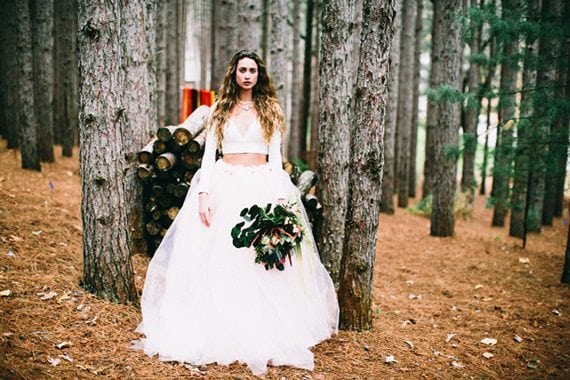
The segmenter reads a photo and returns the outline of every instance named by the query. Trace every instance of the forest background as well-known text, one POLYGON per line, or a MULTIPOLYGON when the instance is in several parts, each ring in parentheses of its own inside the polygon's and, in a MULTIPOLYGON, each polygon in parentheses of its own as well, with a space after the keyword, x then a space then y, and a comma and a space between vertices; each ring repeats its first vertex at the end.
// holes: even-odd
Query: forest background
MULTIPOLYGON (((301 170, 309 168, 316 172, 315 194, 322 214, 314 226, 322 258, 338 286, 342 329, 364 331, 379 323, 377 316, 379 274, 377 252, 378 211, 391 215, 397 208, 429 217, 429 235, 459 239, 455 226, 464 218, 487 217, 493 226, 503 226, 508 217, 508 235, 516 238, 511 247, 523 254, 528 241, 549 230, 563 214, 568 140, 568 4, 560 1, 360 1, 193 1, 76 2, 58 1, 10 1, 1 3, 0 130, 9 151, 20 148, 19 165, 28 170, 52 170, 58 148, 63 156, 81 155, 81 167, 76 169, 67 161, 62 165, 81 178, 81 245, 74 253, 83 257, 82 288, 107 300, 135 304, 140 290, 132 265, 136 253, 152 254, 144 190, 139 180, 138 152, 154 137, 159 127, 181 124, 182 86, 215 90, 236 47, 258 50, 268 65, 287 116, 289 133, 283 154, 301 170), (484 204, 491 208, 482 212, 475 211, 484 204)), ((17 271, 9 254, 4 267, 10 275, 2 278, 5 319, 19 297, 12 289, 17 271)), ((22 253, 16 224, 4 224, 2 242, 9 253, 22 253)), ((564 282, 570 281, 568 252, 564 266, 562 248, 555 267, 564 282)), ((4 367, 15 370, 8 364, 14 332, 6 331, 4 367)), ((569 357, 566 351, 543 371, 553 375, 569 357)), ((537 369, 537 358, 508 358, 503 363, 522 361, 525 369, 537 369)), ((569 341, 565 328, 551 332, 560 336, 552 348, 569 341)), ((5 190, 3 214, 10 216, 11 191, 5 190)), ((565 317, 567 300, 552 309, 552 315, 565 317)), ((465 365, 456 356, 448 355, 453 370, 465 365)), ((506 373, 479 364, 490 377, 506 373)), ((567 287, 555 290, 566 300, 567 287)), ((553 226, 559 243, 565 235, 553 226)), ((17 319, 8 318, 6 326, 15 326, 17 319)), ((52 290, 41 288, 42 298, 52 290)))

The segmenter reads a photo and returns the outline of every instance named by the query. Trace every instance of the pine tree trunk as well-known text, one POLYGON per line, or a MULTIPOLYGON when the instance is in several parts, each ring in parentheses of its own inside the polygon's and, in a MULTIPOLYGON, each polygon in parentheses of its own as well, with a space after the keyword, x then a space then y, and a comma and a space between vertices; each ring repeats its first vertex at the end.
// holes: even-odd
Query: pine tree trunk
POLYGON ((236 50, 247 49, 257 52, 261 57, 261 45, 263 33, 262 18, 262 0, 237 0, 238 11, 237 20, 238 34, 236 50))
POLYGON ((423 0, 417 0, 417 8, 415 28, 415 41, 413 67, 413 91, 412 114, 412 119, 410 145, 409 173, 408 178, 409 183, 408 188, 408 196, 414 198, 416 197, 417 175, 416 163, 417 153, 417 141, 419 109, 419 103, 420 68, 421 64, 420 61, 422 29, 423 23, 423 0))
MULTIPOLYGON (((563 140, 566 134, 562 126, 561 119, 557 115, 553 116, 548 115, 546 121, 550 126, 550 130, 545 143, 547 152, 545 156, 546 160, 545 181, 545 191, 542 215, 542 224, 551 226, 553 222, 555 201, 558 184, 558 179, 563 178, 566 170, 566 165, 560 167, 560 151, 564 152, 564 148, 567 152, 568 139, 563 140)), ((561 37, 550 37, 541 42, 541 52, 544 47, 545 52, 540 54, 546 58, 546 62, 548 74, 544 84, 550 88, 545 90, 547 98, 552 100, 545 104, 555 104, 557 99, 563 99, 562 87, 559 85, 565 81, 560 81, 558 58, 560 54, 561 42, 561 37)), ((546 8, 547 4, 549 8, 545 10, 542 21, 561 28, 563 27, 560 17, 562 10, 562 6, 560 0, 553 0, 542 3, 546 8)), ((566 18, 566 22, 570 21, 566 18)))
POLYGON ((81 108, 80 129, 80 167, 82 182, 82 209, 84 248, 84 269, 83 286, 90 291, 113 302, 125 303, 138 300, 132 271, 130 243, 132 223, 130 224, 132 198, 128 194, 133 176, 129 173, 135 169, 130 163, 134 155, 133 146, 143 146, 141 129, 147 126, 134 124, 142 121, 131 112, 139 109, 137 104, 133 104, 133 99, 146 105, 148 115, 148 77, 143 73, 147 66, 145 59, 141 56, 140 43, 146 48, 145 23, 141 21, 137 27, 132 26, 141 15, 142 2, 130 1, 127 5, 120 2, 81 0, 78 4, 78 14, 79 30, 78 41, 80 76, 80 104, 81 108), (129 82, 138 70, 142 77, 136 79, 137 87, 129 82))
POLYGON ((319 6, 320 2, 315 3, 314 22, 314 48, 312 54, 313 58, 312 65, 312 81, 311 79, 312 93, 310 110, 310 123, 311 127, 310 132, 310 153, 308 159, 309 166, 312 168, 316 168, 316 159, 318 148, 317 144, 318 140, 319 110, 319 63, 320 65, 319 56, 321 36, 320 27, 320 8, 319 6))
POLYGON ((408 207, 409 181, 411 151, 412 147, 411 145, 413 102, 414 91, 412 86, 414 80, 415 34, 415 29, 417 6, 416 0, 403 0, 402 11, 402 26, 400 58, 401 65, 400 68, 398 98, 398 122, 397 126, 398 130, 397 137, 398 155, 397 162, 398 190, 398 207, 408 207))
POLYGON ((347 209, 348 185, 348 168, 350 164, 349 147, 351 122, 349 118, 352 100, 352 92, 355 74, 351 64, 354 46, 351 42, 351 27, 357 13, 357 5, 343 0, 331 0, 325 4, 322 13, 322 23, 320 77, 319 136, 318 142, 317 173, 319 184, 317 188, 317 196, 323 207, 322 224, 316 226, 316 239, 322 261, 336 284, 338 285, 340 265, 345 237, 345 221, 347 209))
POLYGON ((128 89, 123 95, 124 111, 126 118, 128 129, 122 144, 122 151, 126 158, 125 185, 129 246, 131 253, 146 253, 147 249, 144 233, 144 214, 142 196, 142 187, 136 176, 138 164, 136 154, 140 149, 151 137, 155 128, 153 122, 156 118, 156 111, 151 105, 152 95, 150 89, 152 76, 149 70, 150 55, 149 40, 155 37, 153 31, 147 31, 148 20, 152 18, 146 6, 146 0, 130 0, 122 13, 121 26, 121 45, 124 63, 121 68, 125 70, 125 84, 128 89))
POLYGON ((181 84, 180 75, 179 26, 182 16, 179 11, 178 1, 174 0, 168 0, 165 5, 166 9, 166 57, 165 78, 166 82, 165 91, 165 121, 166 125, 171 125, 178 124, 179 120, 180 84, 181 84))
POLYGON ((231 58, 239 48, 237 45, 237 7, 236 0, 217 0, 220 1, 218 6, 219 8, 216 12, 216 38, 217 50, 219 54, 216 59, 216 70, 218 71, 214 89, 215 88, 219 88, 223 79, 231 58))
MULTIPOLYGON (((566 284, 570 284, 570 225, 569 223, 568 228, 567 245, 566 247, 564 263, 562 276, 561 281, 561 282, 566 284)), ((568 210, 570 214, 570 206, 568 210)))
POLYGON ((167 59, 167 33, 168 29, 167 22, 167 4, 164 0, 157 2, 156 41, 157 56, 156 65, 156 76, 157 88, 156 92, 157 114, 158 126, 166 126, 166 95, 167 83, 166 79, 167 59))
POLYGON ((200 89, 211 89, 208 79, 209 79, 207 74, 211 68, 210 64, 212 55, 211 45, 212 23, 210 19, 212 12, 211 8, 213 5, 211 1, 201 0, 200 15, 200 89))
MULTIPOLYGON (((536 60, 536 53, 538 46, 536 38, 529 36, 525 42, 522 79, 522 90, 519 111, 520 115, 517 127, 517 143, 515 152, 514 173, 511 201, 511 211, 509 227, 509 235, 518 238, 525 239, 526 235, 525 222, 527 218, 526 214, 528 193, 528 187, 530 169, 532 164, 531 159, 533 152, 531 151, 532 127, 531 119, 532 115, 532 92, 536 85, 536 71, 534 63, 536 60)), ((538 5, 534 2, 528 2, 527 17, 536 23, 538 14, 538 5)))
MULTIPOLYGON (((561 217, 563 208, 564 198, 564 192, 566 173, 566 165, 568 158, 568 149, 570 126, 570 113, 565 113, 561 120, 562 126, 560 144, 557 158, 559 167, 562 169, 562 174, 557 180, 557 184, 555 196, 554 216, 561 217)), ((561 69, 565 71, 564 77, 560 79, 560 83, 565 83, 564 97, 567 102, 570 102, 570 55, 568 55, 566 67, 561 69)), ((564 19, 568 20, 570 17, 570 5, 567 1, 564 5, 564 19)), ((570 40, 566 40, 566 51, 570 50, 570 40)))
POLYGON ((78 120, 79 116, 78 93, 78 67, 76 47, 77 23, 77 3, 72 0, 59 0, 55 2, 56 24, 56 42, 57 46, 55 54, 56 59, 55 68, 54 101, 54 133, 58 136, 56 140, 62 145, 62 156, 71 157, 78 135, 78 120))
POLYGON ((38 1, 32 1, 29 3, 31 22, 33 57, 34 87, 34 103, 37 121, 38 121, 38 153, 42 162, 54 162, 53 135, 53 75, 54 71, 53 60, 53 28, 54 6, 53 0, 38 1))
POLYGON ((394 9, 394 0, 364 0, 363 9, 363 26, 360 42, 360 62, 356 84, 351 131, 351 160, 349 180, 350 187, 347 220, 340 278, 339 296, 340 314, 340 329, 367 330, 372 327, 372 284, 376 247, 383 162, 383 154, 382 140, 387 97, 386 83, 388 79, 390 48, 393 35, 394 9))
POLYGON ((384 157, 383 176, 380 207, 381 212, 389 214, 394 214, 394 204, 393 200, 394 192, 394 172, 395 166, 394 157, 395 141, 397 122, 400 61, 400 41, 402 26, 402 16, 401 12, 402 6, 402 0, 395 0, 394 5, 395 10, 393 39, 391 47, 390 60, 390 71, 388 81, 388 93, 386 109, 384 136, 384 157))
POLYGON ((148 49, 147 56, 148 87, 149 99, 149 107, 148 111, 149 117, 149 122, 148 131, 151 135, 159 127, 158 120, 158 91, 157 70, 158 64, 157 37, 158 5, 156 1, 146 1, 144 20, 145 24, 145 28, 146 44, 148 49))
POLYGON ((300 157, 300 142, 301 138, 300 123, 300 112, 301 70, 300 39, 300 26, 301 20, 300 16, 301 0, 293 0, 293 28, 292 32, 293 36, 292 53, 292 66, 291 95, 290 126, 288 140, 287 155, 290 161, 300 157))
MULTIPOLYGON (((428 96, 427 103, 426 134, 424 168, 424 180, 422 188, 422 198, 425 198, 432 194, 434 182, 435 170, 434 165, 436 158, 435 143, 435 134, 439 119, 438 110, 438 106, 435 100, 428 96)), ((435 13, 432 22, 431 40, 430 71, 429 88, 433 90, 439 86, 442 80, 441 76, 442 70, 440 66, 442 57, 438 55, 440 51, 436 49, 435 41, 440 41, 443 33, 447 33, 447 31, 441 29, 441 22, 435 22, 435 13)))
POLYGON ((270 51, 269 45, 270 43, 270 33, 269 31, 271 18, 270 14, 271 2, 270 0, 262 0, 262 25, 261 50, 261 56, 266 65, 268 62, 270 51))
MULTIPOLYGON (((456 190, 457 155, 459 151, 458 142, 458 127, 460 114, 459 103, 455 100, 442 100, 438 101, 438 124, 435 131, 435 154, 433 191, 430 233, 433 236, 451 236, 454 232, 454 202, 456 190)), ((432 42, 434 46, 434 55, 440 58, 440 67, 441 71, 438 76, 441 80, 440 85, 445 85, 459 91, 460 87, 461 47, 460 38, 461 28, 455 16, 456 12, 460 12, 462 8, 462 0, 434 0, 434 25, 438 23, 444 33, 440 33, 432 42)))
POLYGON ((299 153, 301 158, 306 161, 307 157, 307 137, 310 108, 312 96, 311 91, 311 86, 312 50, 312 40, 313 22, 314 0, 307 0, 307 11, 305 17, 306 22, 305 27, 304 54, 303 76, 302 101, 300 112, 300 126, 299 153))
MULTIPOLYGON (((479 105, 482 106, 483 99, 486 99, 486 119, 485 140, 483 150, 483 162, 481 166, 481 180, 480 195, 486 195, 486 188, 487 170, 489 151, 488 147, 489 139, 489 133, 491 126, 491 99, 489 96, 485 97, 484 95, 489 93, 496 69, 496 65, 494 60, 490 60, 487 69, 487 74, 483 86, 479 101, 479 105)), ((489 50, 488 57, 493 57, 495 54, 495 37, 490 35, 489 50)))
POLYGON ((38 153, 37 121, 35 113, 34 98, 33 69, 33 61, 30 14, 27 0, 16 0, 17 39, 18 80, 18 124, 20 129, 21 141, 21 146, 22 168, 41 171, 39 152, 38 153))
MULTIPOLYGON (((474 29, 474 34, 470 43, 470 60, 468 76, 468 85, 469 91, 477 101, 467 104, 465 110, 465 121, 463 125, 463 160, 461 182, 461 192, 468 192, 471 203, 474 199, 476 185, 475 176, 475 155, 477 147, 477 128, 480 110, 479 94, 481 90, 479 84, 480 79, 479 70, 479 66, 473 58, 481 49, 481 27, 474 29)), ((474 0, 472 0, 472 8, 476 5, 474 0)))
MULTIPOLYGON (((547 105, 554 102, 554 94, 552 89, 555 85, 556 73, 554 66, 558 53, 556 39, 549 36, 544 36, 539 39, 538 59, 541 63, 537 71, 536 88, 533 98, 533 118, 531 144, 531 152, 538 152, 533 155, 532 164, 530 169, 531 173, 530 202, 527 218, 527 231, 540 231, 546 196, 546 177, 549 154, 549 148, 548 143, 551 138, 551 127, 552 119, 547 110, 547 105)), ((560 3, 555 0, 544 0, 542 4, 541 15, 542 22, 553 22, 560 13, 560 3)))
MULTIPOLYGON (((518 71, 518 40, 515 39, 511 41, 505 41, 503 47, 502 52, 504 57, 501 67, 501 79, 500 90, 502 94, 500 99, 499 112, 500 136, 493 172, 493 191, 494 205, 492 226, 504 226, 504 221, 508 211, 509 195, 509 182, 514 156, 513 151, 516 102, 515 90, 518 71)), ((502 17, 505 23, 518 21, 518 13, 519 0, 503 0, 504 11, 502 17)))
POLYGON ((283 0, 273 0, 271 6, 271 21, 272 25, 271 32, 271 67, 272 79, 275 86, 280 103, 284 113, 287 114, 287 48, 288 44, 287 41, 288 31, 287 20, 288 12, 287 1, 283 0))
POLYGON ((2 68, 0 73, 2 90, 2 109, 4 126, 2 129, 2 135, 7 141, 7 149, 19 148, 20 144, 20 132, 18 126, 18 94, 19 88, 17 79, 19 69, 17 47, 18 41, 16 3, 13 1, 7 1, 2 3, 1 9, 0 30, 2 41, 2 55, 0 59, 2 63, 2 68))

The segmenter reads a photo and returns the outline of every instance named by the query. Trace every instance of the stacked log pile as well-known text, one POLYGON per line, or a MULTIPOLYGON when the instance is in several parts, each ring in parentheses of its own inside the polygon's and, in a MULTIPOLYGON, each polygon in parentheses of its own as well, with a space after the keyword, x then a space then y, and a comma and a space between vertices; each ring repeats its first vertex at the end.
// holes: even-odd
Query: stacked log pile
POLYGON ((181 207, 188 191, 191 180, 195 173, 200 167, 206 138, 205 127, 209 114, 209 106, 199 106, 181 125, 173 126, 167 126, 159 128, 155 136, 137 155, 138 163, 137 176, 143 183, 143 198, 145 213, 145 230, 151 255, 158 246, 181 207))
MULTIPOLYGON (((169 227, 181 208, 189 188, 192 178, 201 165, 206 137, 205 127, 209 114, 209 106, 199 106, 181 125, 160 127, 155 136, 137 155, 138 163, 137 175, 143 184, 143 198, 145 213, 145 229, 150 255, 152 255, 164 237, 169 227)), ((289 173, 294 184, 298 187, 311 224, 313 225, 322 217, 322 208, 316 197, 311 190, 315 186, 316 176, 312 171, 308 170, 302 172, 296 167, 289 163, 285 163, 284 169, 289 173)))

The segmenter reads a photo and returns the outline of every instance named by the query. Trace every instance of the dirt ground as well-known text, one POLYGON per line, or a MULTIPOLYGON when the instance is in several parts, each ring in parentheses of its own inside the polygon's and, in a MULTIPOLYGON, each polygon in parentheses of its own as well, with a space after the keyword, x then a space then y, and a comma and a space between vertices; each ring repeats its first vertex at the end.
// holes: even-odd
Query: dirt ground
MULTIPOLYGON (((507 228, 490 228, 491 210, 485 208, 485 199, 477 198, 472 219, 457 221, 455 238, 429 237, 429 220, 398 209, 395 216, 380 216, 380 234, 375 268, 374 329, 366 332, 343 332, 314 348, 315 368, 313 372, 285 367, 270 368, 266 379, 417 379, 426 378, 513 379, 570 378, 570 289, 559 284, 566 241, 568 215, 555 221, 554 226, 530 236, 527 249, 523 251, 520 241, 509 237, 507 228), (495 344, 484 344, 485 338, 497 340, 495 344)), ((56 164, 43 164, 41 173, 19 169, 19 153, 6 149, 4 140, 0 143, 0 379, 177 379, 181 378, 242 379, 254 378, 244 365, 194 367, 162 362, 129 348, 130 342, 140 336, 133 331, 140 321, 140 310, 134 305, 116 305, 89 295, 79 285, 82 272, 82 239, 80 211, 80 183, 77 158, 62 158, 58 148, 56 164)), ((138 255, 133 258, 138 289, 142 288, 148 258, 138 255)))

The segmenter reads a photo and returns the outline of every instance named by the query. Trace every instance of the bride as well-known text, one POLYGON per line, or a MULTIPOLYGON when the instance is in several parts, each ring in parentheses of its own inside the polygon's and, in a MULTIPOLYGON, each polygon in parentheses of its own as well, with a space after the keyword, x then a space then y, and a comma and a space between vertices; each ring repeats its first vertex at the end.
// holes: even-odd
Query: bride
POLYGON ((149 265, 142 296, 142 322, 136 330, 147 336, 133 345, 150 356, 158 354, 160 360, 185 362, 197 365, 215 363, 226 365, 236 361, 246 364, 255 375, 267 372, 267 365, 287 365, 312 370, 314 365, 311 347, 335 334, 338 327, 338 305, 332 281, 320 260, 304 212, 301 218, 306 230, 299 254, 294 254, 282 272, 275 269, 266 270, 262 264, 255 263, 255 251, 251 248, 234 248, 230 230, 241 220, 240 211, 255 204, 262 207, 268 203, 291 201, 301 204, 300 195, 282 168, 281 139, 285 131, 284 117, 263 61, 252 51, 243 50, 233 55, 208 122, 208 130, 202 166, 194 178, 182 208, 157 250, 149 265), (216 161, 216 148, 223 153, 223 158, 216 161))

